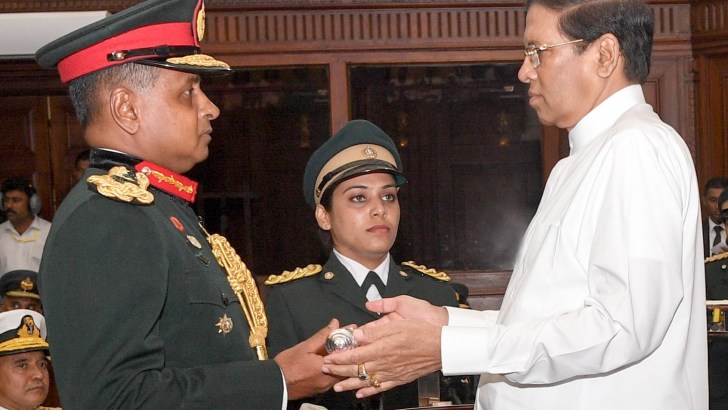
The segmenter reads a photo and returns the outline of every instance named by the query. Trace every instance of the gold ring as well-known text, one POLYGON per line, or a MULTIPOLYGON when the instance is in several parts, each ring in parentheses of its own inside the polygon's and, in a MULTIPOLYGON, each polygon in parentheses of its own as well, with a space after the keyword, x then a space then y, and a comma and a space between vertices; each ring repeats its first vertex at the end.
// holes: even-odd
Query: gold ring
POLYGON ((358 367, 358 378, 362 381, 368 381, 370 378, 367 372, 364 364, 359 364, 358 367))
POLYGON ((381 384, 376 378, 372 377, 369 380, 370 383, 372 387, 377 388, 378 388, 382 385, 381 384))

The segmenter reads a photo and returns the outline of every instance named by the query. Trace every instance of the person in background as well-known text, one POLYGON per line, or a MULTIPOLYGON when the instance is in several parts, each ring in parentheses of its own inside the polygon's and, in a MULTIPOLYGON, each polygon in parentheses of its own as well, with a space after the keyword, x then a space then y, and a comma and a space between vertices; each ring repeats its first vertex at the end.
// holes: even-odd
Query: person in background
POLYGON ((28 310, 19 309, 0 313, 0 409, 15 410, 41 410, 50 408, 39 406, 44 402, 49 391, 48 355, 49 346, 46 340, 46 328, 44 318, 40 313, 28 310))
POLYGON ((704 265, 701 244, 700 193, 691 154, 679 133, 662 121, 646 101, 640 84, 646 81, 650 66, 654 25, 653 10, 642 0, 528 0, 524 34, 525 56, 518 77, 529 86, 529 105, 534 108, 541 123, 569 130, 570 154, 555 166, 548 178, 541 202, 526 232, 500 310, 484 311, 440 307, 406 296, 367 303, 367 308, 388 316, 353 331, 361 346, 326 356, 324 371, 350 378, 335 385, 336 390, 356 389, 360 396, 374 395, 442 367, 444 374, 481 373, 477 395, 478 409, 661 409, 702 410, 708 407, 707 350, 704 265), (378 387, 356 378, 361 363, 380 382, 378 387))
POLYGON ((41 201, 36 190, 30 181, 24 178, 14 177, 5 180, 0 188, 2 208, 8 219, 0 225, 0 274, 13 270, 22 269, 38 271, 44 246, 52 224, 38 215, 41 209, 41 201))
POLYGON ((15 270, 6 273, 0 277, 0 312, 17 309, 23 309, 36 311, 43 314, 43 311, 37 284, 38 281, 36 272, 27 270, 15 270))
MULTIPOLYGON (((399 188, 405 183, 400 156, 394 143, 379 127, 366 120, 354 120, 346 124, 310 156, 304 173, 303 192, 307 203, 312 209, 325 244, 332 251, 324 267, 312 264, 268 279, 267 312, 271 323, 268 339, 272 351, 280 351, 310 337, 334 318, 344 325, 350 324, 361 325, 379 317, 365 308, 366 301, 398 295, 411 295, 427 300, 436 305, 457 306, 456 294, 449 284, 450 279, 446 274, 408 262, 396 264, 389 253, 397 236, 400 218, 399 188)), ((337 393, 333 391, 305 400, 330 409, 394 409, 418 406, 417 382, 412 382, 384 394, 365 399, 356 399, 353 393, 337 393)), ((290 408, 298 409, 299 403, 291 403, 290 408)))
POLYGON ((81 180, 86 170, 89 166, 90 160, 90 151, 91 150, 87 149, 80 152, 76 157, 74 163, 74 168, 72 172, 73 182, 76 183, 81 180))
MULTIPOLYGON (((38 276, 36 272, 25 270, 17 270, 8 272, 0 277, 0 312, 19 309, 31 310, 43 314, 42 304, 38 290, 38 276)), ((50 362, 48 367, 49 377, 49 392, 44 403, 45 405, 54 406, 58 404, 58 394, 52 365, 50 362)))
MULTIPOLYGON (((708 366, 710 410, 728 410, 728 339, 726 338, 725 305, 723 305, 723 313, 716 318, 713 311, 714 307, 708 311, 709 342, 708 347, 708 366)), ((706 300, 718 302, 728 300, 728 250, 705 258, 706 295, 706 300)), ((715 201, 718 217, 718 221, 724 224, 728 218, 728 190, 724 190, 715 201)))
POLYGON ((75 184, 56 213, 39 273, 43 305, 53 343, 52 354, 60 400, 64 407, 75 409, 283 409, 287 401, 329 390, 336 378, 321 373, 326 336, 339 325, 335 320, 309 339, 267 360, 264 342, 266 328, 264 308, 251 274, 224 238, 206 233, 190 205, 195 199, 197 183, 181 175, 208 157, 213 121, 221 113, 200 88, 201 76, 230 74, 230 66, 200 52, 200 40, 204 35, 204 4, 202 0, 146 1, 61 37, 38 50, 35 57, 42 68, 57 68, 63 82, 69 84, 69 93, 91 152, 85 183, 75 184))
POLYGON ((726 229, 725 222, 721 219, 718 201, 719 196, 728 188, 728 178, 720 177, 715 177, 708 180, 703 191, 702 202, 707 214, 702 224, 704 257, 707 257, 728 251, 728 246, 726 243, 726 229))

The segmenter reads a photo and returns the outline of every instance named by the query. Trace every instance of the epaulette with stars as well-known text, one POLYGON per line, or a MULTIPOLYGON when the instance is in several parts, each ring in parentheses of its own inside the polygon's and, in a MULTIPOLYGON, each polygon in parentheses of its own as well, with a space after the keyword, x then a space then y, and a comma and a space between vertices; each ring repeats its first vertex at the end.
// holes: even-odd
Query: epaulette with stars
POLYGON ((293 271, 285 271, 281 274, 277 275, 270 275, 264 284, 269 286, 271 285, 275 285, 293 281, 299 279, 315 275, 322 271, 322 266, 317 264, 310 264, 303 268, 297 268, 293 271))
POLYGON ((411 268, 420 273, 424 275, 429 276, 439 281, 448 282, 452 279, 445 273, 436 271, 435 269, 429 268, 423 265, 418 265, 413 262, 415 261, 409 261, 405 262, 402 262, 401 265, 407 267, 411 268))

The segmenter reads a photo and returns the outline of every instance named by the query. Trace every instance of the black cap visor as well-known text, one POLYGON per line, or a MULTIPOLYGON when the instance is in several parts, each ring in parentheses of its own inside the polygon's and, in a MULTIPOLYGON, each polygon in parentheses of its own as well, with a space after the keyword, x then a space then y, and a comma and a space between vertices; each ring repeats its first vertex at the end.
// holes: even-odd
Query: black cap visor
POLYGON ((200 75, 202 77, 219 77, 231 74, 233 70, 226 67, 214 67, 198 66, 186 64, 173 64, 163 60, 142 59, 134 61, 135 63, 178 71, 200 75))
MULTIPOLYGON (((407 179, 398 169, 388 162, 374 159, 372 160, 363 160, 350 163, 329 173, 323 177, 316 191, 320 191, 325 188, 327 190, 341 182, 347 179, 353 178, 361 175, 380 172, 392 174, 395 180, 395 186, 399 187, 406 183, 407 179)), ((323 197, 325 191, 322 191, 319 198, 323 197)))

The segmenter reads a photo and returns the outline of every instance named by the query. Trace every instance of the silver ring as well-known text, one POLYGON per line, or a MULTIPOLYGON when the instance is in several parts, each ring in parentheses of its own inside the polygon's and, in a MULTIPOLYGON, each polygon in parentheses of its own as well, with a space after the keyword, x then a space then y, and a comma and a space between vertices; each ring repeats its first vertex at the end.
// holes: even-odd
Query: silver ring
POLYGON ((359 364, 358 367, 358 376, 359 380, 363 381, 367 381, 369 380, 369 376, 367 372, 364 364, 359 364))

